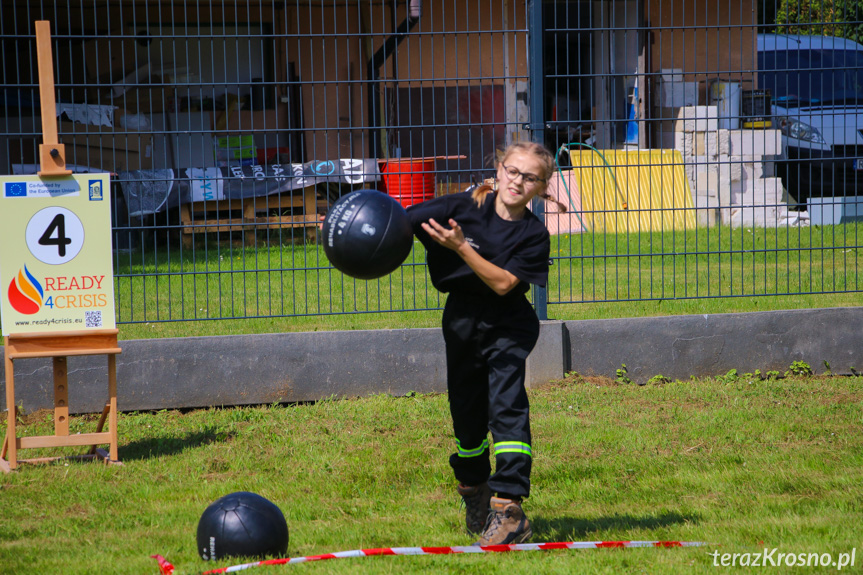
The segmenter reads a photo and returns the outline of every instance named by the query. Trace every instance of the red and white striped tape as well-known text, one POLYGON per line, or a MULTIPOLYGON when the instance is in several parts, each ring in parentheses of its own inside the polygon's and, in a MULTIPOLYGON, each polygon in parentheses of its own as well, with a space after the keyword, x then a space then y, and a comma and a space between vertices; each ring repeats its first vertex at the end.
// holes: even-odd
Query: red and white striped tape
MULTIPOLYGON (((206 571, 201 575, 212 575, 235 572, 259 566, 280 565, 332 559, 393 555, 433 555, 471 553, 575 549, 656 547, 660 548, 705 546, 704 542, 670 541, 599 541, 597 542, 561 542, 531 543, 484 546, 415 547, 401 547, 355 550, 309 556, 265 560, 206 571)), ((161 575, 173 575, 174 567, 161 555, 152 555, 158 561, 161 575)))

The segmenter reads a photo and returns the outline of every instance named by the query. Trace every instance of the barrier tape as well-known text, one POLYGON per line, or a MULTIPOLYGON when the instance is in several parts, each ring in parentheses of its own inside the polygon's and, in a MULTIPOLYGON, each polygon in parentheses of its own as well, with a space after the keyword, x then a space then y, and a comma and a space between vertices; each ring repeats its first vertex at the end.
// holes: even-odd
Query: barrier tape
MULTIPOLYGON (((598 541, 596 542, 557 542, 478 546, 420 547, 401 547, 354 550, 308 556, 265 560, 206 571, 201 575, 213 575, 236 572, 254 567, 289 564, 333 559, 378 556, 411 555, 434 555, 472 553, 490 553, 519 551, 578 549, 621 548, 654 547, 660 548, 704 546, 708 544, 701 542, 673 541, 598 541)), ((173 575, 175 567, 160 555, 152 555, 158 561, 161 575, 173 575)))

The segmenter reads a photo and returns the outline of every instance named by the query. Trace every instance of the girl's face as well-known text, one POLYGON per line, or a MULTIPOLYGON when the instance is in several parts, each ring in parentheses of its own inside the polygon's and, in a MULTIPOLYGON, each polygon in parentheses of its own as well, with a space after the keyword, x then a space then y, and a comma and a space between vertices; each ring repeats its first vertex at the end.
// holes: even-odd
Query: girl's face
POLYGON ((497 201, 501 202, 508 211, 517 213, 526 208, 532 199, 545 188, 546 184, 544 177, 544 166, 541 160, 533 155, 519 150, 514 150, 499 164, 497 173, 498 183, 497 201))

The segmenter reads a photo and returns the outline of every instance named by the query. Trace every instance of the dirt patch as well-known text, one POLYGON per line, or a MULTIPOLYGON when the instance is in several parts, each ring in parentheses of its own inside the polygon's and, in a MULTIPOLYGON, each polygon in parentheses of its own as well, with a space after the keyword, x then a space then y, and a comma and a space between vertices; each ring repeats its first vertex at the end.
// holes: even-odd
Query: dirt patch
MULTIPOLYGON (((17 421, 19 425, 26 426, 44 422, 49 422, 53 421, 54 413, 52 409, 40 409, 30 413, 19 413, 17 421)), ((6 420, 4 417, 4 423, 6 420)))
POLYGON ((582 375, 573 371, 572 373, 566 374, 564 378, 560 380, 552 380, 547 384, 540 387, 543 389, 548 389, 569 387, 577 385, 590 385, 604 387, 615 387, 622 384, 611 377, 596 375, 582 375))
POLYGON ((582 378, 584 382, 593 385, 603 387, 616 387, 622 385, 621 383, 609 377, 605 376, 597 376, 594 375, 590 376, 586 376, 582 378))

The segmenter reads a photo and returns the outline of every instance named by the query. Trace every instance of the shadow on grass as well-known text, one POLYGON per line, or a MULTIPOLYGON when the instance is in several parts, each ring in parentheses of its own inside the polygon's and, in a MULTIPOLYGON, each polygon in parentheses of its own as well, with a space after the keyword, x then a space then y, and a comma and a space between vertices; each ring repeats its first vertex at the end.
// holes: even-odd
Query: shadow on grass
POLYGON ((144 460, 155 457, 178 454, 187 450, 218 442, 230 441, 234 437, 234 432, 227 432, 215 426, 211 426, 200 431, 189 433, 183 436, 159 437, 138 440, 120 445, 118 454, 121 461, 144 460))
POLYGON ((700 518, 695 515, 683 514, 672 512, 665 512, 655 515, 638 516, 628 515, 617 515, 587 519, 571 518, 559 518, 548 520, 538 516, 530 516, 531 524, 534 534, 533 541, 578 541, 587 538, 593 540, 589 535, 600 533, 614 532, 624 530, 629 531, 643 529, 651 530, 686 523, 698 523, 700 518))

